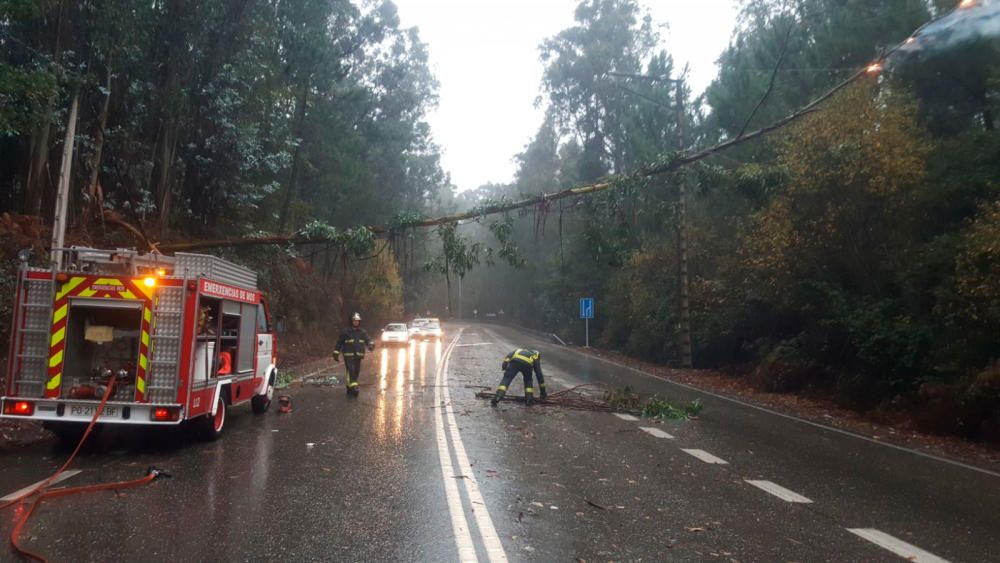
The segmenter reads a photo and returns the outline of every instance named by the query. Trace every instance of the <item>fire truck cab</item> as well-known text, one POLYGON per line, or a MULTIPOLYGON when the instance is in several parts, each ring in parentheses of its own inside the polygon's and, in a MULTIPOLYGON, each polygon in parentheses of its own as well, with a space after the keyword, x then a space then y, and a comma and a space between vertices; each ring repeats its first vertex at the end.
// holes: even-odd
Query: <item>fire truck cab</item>
POLYGON ((0 400, 0 417, 39 420, 62 436, 80 433, 94 416, 104 395, 111 393, 98 421, 103 424, 175 425, 189 420, 211 439, 220 436, 230 407, 250 402, 253 412, 264 413, 269 409, 277 376, 275 345, 267 306, 258 288, 255 272, 215 256, 184 253, 168 256, 123 249, 111 250, 72 248, 64 251, 62 270, 34 268, 23 262, 18 276, 5 395, 0 400))

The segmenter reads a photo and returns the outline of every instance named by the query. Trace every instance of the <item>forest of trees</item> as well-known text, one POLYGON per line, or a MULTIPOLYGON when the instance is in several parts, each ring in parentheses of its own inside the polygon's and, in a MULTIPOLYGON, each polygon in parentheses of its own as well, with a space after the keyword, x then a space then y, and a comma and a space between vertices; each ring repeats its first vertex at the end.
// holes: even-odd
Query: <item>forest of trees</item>
MULTIPOLYGON (((883 71, 864 76, 792 126, 671 175, 624 183, 599 195, 538 206, 509 218, 524 266, 476 269, 464 281, 464 311, 503 311, 516 322, 583 342, 577 299, 595 296, 598 314, 590 329, 600 345, 648 360, 679 366, 683 360, 680 314, 679 186, 687 186, 693 355, 696 368, 732 368, 763 389, 781 392, 817 391, 834 397, 844 405, 862 409, 919 401, 925 428, 1000 439, 1000 142, 994 115, 1000 105, 1000 50, 994 5, 992 29, 977 33, 936 36, 936 42, 912 42, 886 62, 883 71)), ((879 57, 879 51, 903 41, 922 24, 953 9, 959 2, 807 0, 795 3, 745 0, 729 47, 721 54, 719 75, 700 97, 690 91, 668 53, 662 51, 638 1, 596 0, 581 2, 574 25, 541 45, 547 118, 520 156, 516 182, 459 194, 467 207, 483 206, 629 172, 664 155, 710 145, 780 119, 879 57), (678 87, 685 116, 678 120, 678 87)), ((472 241, 492 241, 486 220, 461 230, 472 241)))
MULTIPOLYGON (((305 348, 324 345, 323 329, 355 308, 380 321, 418 312, 482 314, 503 309, 508 320, 581 341, 576 299, 595 296, 599 313, 591 327, 600 344, 656 363, 682 364, 680 217, 686 208, 692 347, 695 367, 731 369, 764 389, 782 392, 819 391, 858 409, 919 404, 926 429, 1000 438, 1000 138, 995 129, 1000 96, 1000 16, 996 0, 976 0, 954 26, 932 27, 790 126, 669 174, 637 178, 628 173, 763 127, 803 106, 958 5, 959 0, 739 0, 739 19, 714 81, 704 92, 694 92, 638 0, 580 0, 573 25, 538 46, 545 69, 540 89, 545 119, 517 160, 516 180, 455 194, 424 116, 436 101, 436 86, 418 30, 401 28, 393 3, 370 0, 0 0, 0 213, 5 258, 26 240, 45 245, 70 107, 80 107, 70 201, 72 241, 132 247, 143 242, 105 220, 114 216, 139 226, 150 241, 172 241, 295 233, 324 243, 220 250, 261 270, 274 304, 305 348), (616 177, 612 189, 487 216, 498 204, 616 177), (483 210, 482 219, 427 229, 407 228, 415 219, 462 210, 483 210)), ((14 260, 8 258, 0 289, 9 287, 14 260)))
MULTIPOLYGON (((142 242, 102 220, 115 217, 138 226, 151 241, 167 241, 246 237, 300 231, 333 242, 304 248, 260 247, 228 254, 259 269, 270 289, 275 310, 284 312, 291 329, 310 334, 342 316, 342 305, 378 312, 378 319, 401 315, 402 285, 393 253, 383 252, 362 225, 387 223, 403 210, 419 214, 434 208, 440 191, 451 192, 424 114, 436 103, 437 84, 428 67, 426 48, 415 29, 402 29, 392 2, 336 0, 167 0, 136 3, 131 0, 1 0, 0 15, 0 212, 51 219, 67 121, 74 101, 79 104, 74 168, 70 184, 70 240, 77 244, 142 246, 142 242)), ((7 218, 2 234, 31 235, 32 228, 7 218)), ((10 251, 27 241, 48 244, 46 236, 5 239, 10 251)), ((8 263, 2 288, 9 288, 12 264, 8 263)))

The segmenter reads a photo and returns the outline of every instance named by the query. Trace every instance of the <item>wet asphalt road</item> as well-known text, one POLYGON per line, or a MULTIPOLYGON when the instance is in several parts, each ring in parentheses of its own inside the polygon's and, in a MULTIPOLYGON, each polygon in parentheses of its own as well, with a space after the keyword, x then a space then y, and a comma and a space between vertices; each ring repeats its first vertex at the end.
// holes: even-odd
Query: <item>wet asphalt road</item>
MULTIPOLYGON (((549 344, 505 327, 449 324, 445 341, 376 352, 366 363, 361 397, 349 400, 341 387, 298 385, 292 388, 294 413, 256 416, 246 406, 231 411, 223 439, 213 443, 193 442, 182 432, 108 432, 74 466, 82 472, 64 483, 74 485, 140 477, 150 464, 170 470, 174 478, 117 494, 99 493, 43 503, 26 534, 27 545, 58 561, 333 561, 454 561, 458 560, 591 561, 900 561, 891 548, 920 561, 1000 561, 1000 476, 924 457, 689 390, 549 344), (656 424, 605 414, 506 404, 494 410, 473 395, 478 388, 497 385, 501 357, 516 345, 540 348, 551 392, 581 383, 602 382, 685 401, 699 397, 706 407, 699 421, 656 424), (770 481, 813 502, 788 503, 746 481, 770 481), (708 464, 685 450, 702 450, 726 464, 708 464)), ((47 476, 67 454, 48 445, 0 456, 0 496, 47 476)), ((0 533, 9 534, 15 512, 0 513, 0 533)), ((7 545, 0 547, 0 561, 15 560, 7 545)))

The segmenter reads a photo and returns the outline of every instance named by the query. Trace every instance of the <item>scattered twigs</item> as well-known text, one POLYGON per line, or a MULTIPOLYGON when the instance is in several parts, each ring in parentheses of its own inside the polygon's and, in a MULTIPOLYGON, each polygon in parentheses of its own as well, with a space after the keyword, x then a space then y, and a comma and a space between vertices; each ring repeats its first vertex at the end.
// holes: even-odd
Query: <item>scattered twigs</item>
MULTIPOLYGON (((572 388, 549 394, 546 400, 536 400, 536 404, 543 406, 551 406, 577 410, 600 412, 626 412, 614 407, 605 400, 592 397, 580 392, 584 388, 605 388, 603 384, 584 384, 572 388)), ((476 398, 485 399, 492 399, 497 395, 489 390, 475 393, 476 398)), ((525 400, 523 396, 503 396, 502 401, 523 403, 525 400)), ((632 414, 639 414, 637 410, 632 414)))

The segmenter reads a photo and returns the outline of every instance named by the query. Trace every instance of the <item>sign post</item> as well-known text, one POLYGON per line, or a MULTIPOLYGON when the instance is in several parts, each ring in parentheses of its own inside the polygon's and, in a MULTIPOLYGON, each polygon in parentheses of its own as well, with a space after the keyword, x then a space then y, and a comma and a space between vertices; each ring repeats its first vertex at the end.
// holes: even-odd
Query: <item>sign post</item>
POLYGON ((580 298, 580 318, 585 319, 585 347, 589 349, 589 320, 594 318, 594 298, 580 298))

